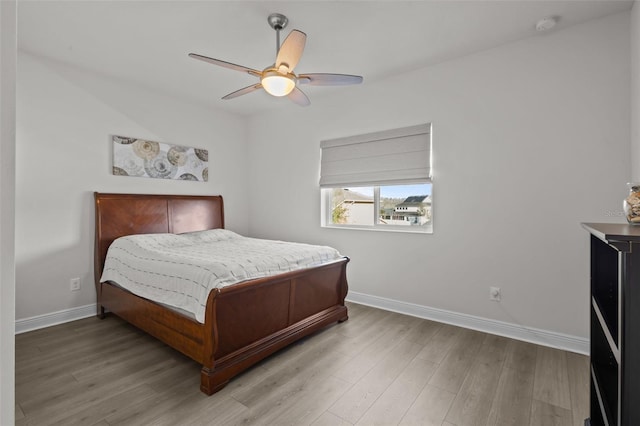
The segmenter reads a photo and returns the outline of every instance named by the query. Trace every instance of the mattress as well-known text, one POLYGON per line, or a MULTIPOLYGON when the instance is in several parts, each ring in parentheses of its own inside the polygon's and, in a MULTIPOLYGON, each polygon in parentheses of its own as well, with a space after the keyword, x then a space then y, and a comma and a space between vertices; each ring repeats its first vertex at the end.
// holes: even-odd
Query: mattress
POLYGON ((208 295, 213 290, 249 280, 317 266, 336 260, 342 257, 336 249, 330 247, 245 237, 228 230, 217 229, 184 234, 147 234, 126 236, 116 239, 109 247, 102 275, 101 282, 111 281, 137 295, 191 313, 199 323, 203 323, 208 295))

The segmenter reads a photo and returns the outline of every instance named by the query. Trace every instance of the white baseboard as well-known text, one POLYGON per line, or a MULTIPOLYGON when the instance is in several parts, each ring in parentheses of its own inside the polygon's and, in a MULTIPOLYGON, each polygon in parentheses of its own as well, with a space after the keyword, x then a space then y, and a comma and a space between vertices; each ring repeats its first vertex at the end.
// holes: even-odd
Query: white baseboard
MULTIPOLYGON (((519 325, 440 309, 349 291, 346 301, 369 306, 381 309, 467 328, 551 347, 589 355, 589 339, 519 325)), ((89 317, 96 315, 96 304, 82 306, 19 320, 15 321, 15 333, 19 334, 89 317)))
POLYGON ((48 327, 89 317, 96 315, 97 311, 96 304, 82 306, 68 309, 47 314, 32 317, 18 320, 15 321, 15 334, 20 334, 26 332, 48 327))
POLYGON ((589 339, 550 331, 527 327, 520 325, 439 309, 350 291, 346 300, 355 303, 435 321, 445 323, 528 342, 587 355, 589 354, 589 339))

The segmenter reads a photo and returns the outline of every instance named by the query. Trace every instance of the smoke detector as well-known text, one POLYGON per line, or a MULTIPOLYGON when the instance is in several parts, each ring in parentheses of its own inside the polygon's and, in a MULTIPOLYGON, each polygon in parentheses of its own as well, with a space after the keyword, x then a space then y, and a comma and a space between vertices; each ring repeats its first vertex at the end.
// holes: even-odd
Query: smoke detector
POLYGON ((541 19, 537 22, 535 27, 537 31, 542 32, 547 31, 553 28, 557 24, 558 20, 558 18, 553 16, 549 16, 541 19))

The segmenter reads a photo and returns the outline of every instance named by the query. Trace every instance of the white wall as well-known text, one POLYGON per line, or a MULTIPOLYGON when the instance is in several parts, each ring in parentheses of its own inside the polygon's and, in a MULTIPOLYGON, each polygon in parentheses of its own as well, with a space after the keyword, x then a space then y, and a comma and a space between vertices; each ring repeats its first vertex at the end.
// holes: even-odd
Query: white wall
POLYGON ((0 1, 0 348, 0 418, 0 425, 10 425, 14 423, 15 400, 14 394, 15 348, 14 332, 15 306, 14 237, 15 164, 15 128, 16 56, 16 1, 0 1))
POLYGON ((251 188, 250 233, 255 236, 333 245, 351 258, 348 275, 351 291, 584 338, 588 336, 588 237, 580 222, 621 220, 621 207, 630 173, 629 148, 629 16, 627 12, 536 37, 377 82, 366 83, 320 96, 324 88, 307 88, 312 104, 307 110, 296 107, 254 117, 250 123, 249 152, 253 181, 251 188), (434 235, 320 229, 320 198, 318 184, 321 140, 418 124, 433 122, 434 200, 434 235), (489 286, 502 287, 502 303, 488 301, 489 286))
POLYGON ((224 198, 227 228, 246 234, 248 227, 247 198, 247 177, 243 165, 246 160, 246 137, 242 119, 230 114, 189 104, 116 81, 74 69, 21 52, 18 59, 16 218, 16 316, 18 320, 96 303, 93 282, 93 240, 94 224, 93 191, 108 192, 208 194, 222 194, 224 198), (112 176, 111 171, 111 134, 144 138, 157 141, 209 149, 209 183, 112 176), (72 293, 69 289, 69 279, 80 276, 83 290, 72 293))
POLYGON ((631 74, 631 136, 632 182, 640 182, 640 3, 636 0, 631 11, 631 74))

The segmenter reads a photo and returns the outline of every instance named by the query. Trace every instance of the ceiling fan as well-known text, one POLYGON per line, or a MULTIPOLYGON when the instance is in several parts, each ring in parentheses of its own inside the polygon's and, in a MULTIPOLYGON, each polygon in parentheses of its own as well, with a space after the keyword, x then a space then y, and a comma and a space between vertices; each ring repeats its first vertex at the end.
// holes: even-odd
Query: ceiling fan
POLYGON ((261 89, 274 96, 279 97, 286 96, 295 103, 301 106, 307 106, 311 103, 306 95, 297 86, 305 84, 320 86, 360 84, 363 80, 362 76, 342 74, 318 73, 295 74, 293 71, 302 56, 306 41, 306 34, 296 29, 292 30, 280 46, 280 31, 285 28, 288 22, 288 17, 278 13, 274 13, 268 16, 269 25, 276 31, 276 62, 261 71, 193 53, 189 53, 189 57, 234 70, 244 72, 259 78, 260 82, 235 91, 223 97, 224 100, 232 99, 261 89))

